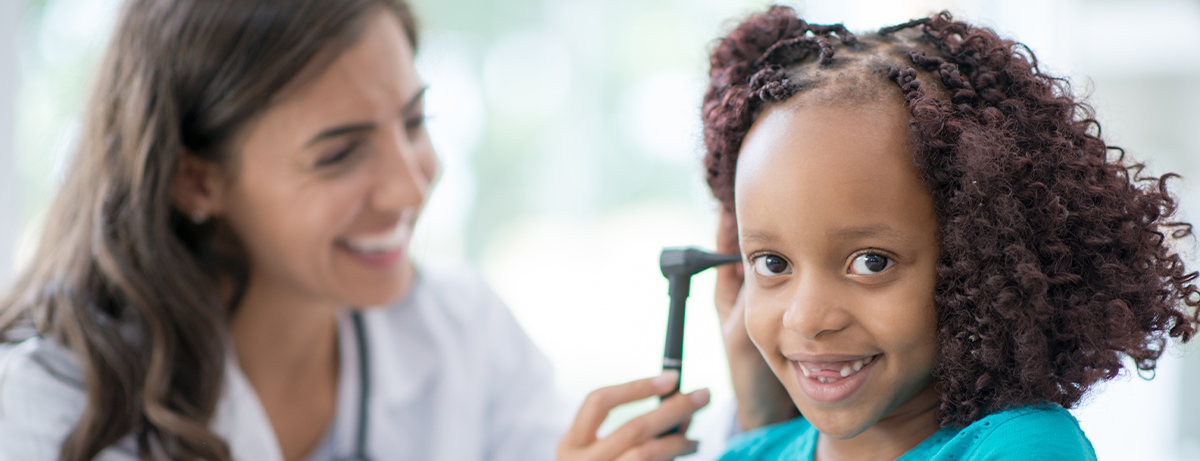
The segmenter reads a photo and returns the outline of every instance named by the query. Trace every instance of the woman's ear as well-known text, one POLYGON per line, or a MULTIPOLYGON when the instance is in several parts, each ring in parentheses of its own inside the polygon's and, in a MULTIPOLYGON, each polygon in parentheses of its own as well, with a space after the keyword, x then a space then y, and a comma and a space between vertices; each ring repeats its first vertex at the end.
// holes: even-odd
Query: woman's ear
POLYGON ((202 224, 212 217, 220 215, 223 211, 223 204, 225 185, 221 169, 217 164, 200 158, 185 150, 180 157, 170 190, 172 205, 178 210, 186 215, 196 224, 202 224))

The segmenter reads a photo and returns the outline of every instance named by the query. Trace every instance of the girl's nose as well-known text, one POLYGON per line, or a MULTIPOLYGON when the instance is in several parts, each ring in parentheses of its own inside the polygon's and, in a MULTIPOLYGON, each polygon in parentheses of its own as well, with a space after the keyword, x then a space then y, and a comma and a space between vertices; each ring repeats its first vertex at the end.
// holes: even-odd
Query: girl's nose
POLYGON ((795 332, 806 339, 814 340, 832 333, 846 329, 853 322, 853 316, 847 311, 838 293, 839 282, 824 279, 817 274, 800 276, 790 304, 784 314, 783 321, 784 327, 795 332))

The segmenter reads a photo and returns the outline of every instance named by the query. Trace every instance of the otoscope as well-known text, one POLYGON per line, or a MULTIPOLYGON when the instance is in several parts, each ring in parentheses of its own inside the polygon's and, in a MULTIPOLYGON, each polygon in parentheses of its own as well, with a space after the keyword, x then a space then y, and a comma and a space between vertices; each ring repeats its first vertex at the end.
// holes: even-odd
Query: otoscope
MULTIPOLYGON (((679 392, 681 379, 685 310, 686 300, 689 295, 691 277, 711 267, 741 261, 741 256, 734 254, 715 254, 693 247, 664 248, 660 257, 660 269, 669 282, 669 290, 670 304, 663 364, 663 370, 674 370, 680 373, 680 380, 676 382, 675 389, 661 398, 665 399, 679 392)), ((677 432, 678 427, 667 433, 677 432)))

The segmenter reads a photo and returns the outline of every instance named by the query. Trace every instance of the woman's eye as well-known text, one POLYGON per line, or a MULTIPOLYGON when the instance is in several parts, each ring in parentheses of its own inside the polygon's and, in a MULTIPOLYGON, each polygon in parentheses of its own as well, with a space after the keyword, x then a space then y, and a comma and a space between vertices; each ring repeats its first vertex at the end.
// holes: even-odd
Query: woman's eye
POLYGON ((322 157, 317 161, 316 166, 321 167, 333 165, 343 161, 355 151, 358 145, 357 143, 354 143, 336 151, 328 155, 322 157))
POLYGON ((862 275, 870 275, 880 273, 895 264, 889 257, 875 253, 860 254, 852 261, 849 272, 853 274, 862 275))
POLYGON ((790 266, 786 260, 779 256, 775 255, 761 255, 753 259, 753 268, 757 274, 768 277, 782 275, 792 272, 790 266))
POLYGON ((427 117, 423 114, 406 120, 405 123, 405 128, 408 130, 415 130, 423 127, 427 119, 427 117))

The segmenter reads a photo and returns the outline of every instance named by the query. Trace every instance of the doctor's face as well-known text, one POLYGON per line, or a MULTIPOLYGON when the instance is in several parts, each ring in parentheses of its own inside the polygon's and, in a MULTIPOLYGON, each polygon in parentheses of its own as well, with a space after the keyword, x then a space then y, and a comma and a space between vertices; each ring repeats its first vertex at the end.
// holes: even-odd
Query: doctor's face
POLYGON ((345 306, 368 306, 391 302, 406 292, 414 275, 408 252, 409 236, 438 167, 423 121, 423 86, 413 66, 413 51, 396 17, 382 12, 371 18, 358 42, 346 50, 319 76, 290 92, 265 112, 244 134, 235 175, 224 193, 223 214, 247 250, 251 261, 251 289, 266 287, 308 299, 345 306))
POLYGON ((745 138, 737 166, 735 196, 740 245, 746 262, 744 293, 747 332, 803 414, 827 438, 852 439, 878 423, 937 409, 933 372, 937 350, 935 312, 933 298, 939 249, 932 199, 921 182, 906 144, 908 114, 899 96, 894 103, 841 107, 801 97, 766 109, 745 138))

